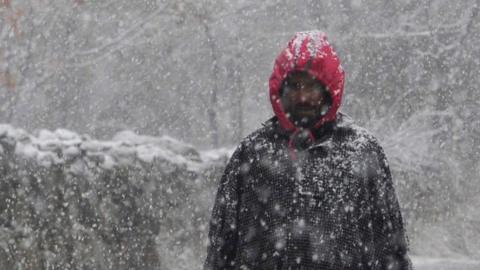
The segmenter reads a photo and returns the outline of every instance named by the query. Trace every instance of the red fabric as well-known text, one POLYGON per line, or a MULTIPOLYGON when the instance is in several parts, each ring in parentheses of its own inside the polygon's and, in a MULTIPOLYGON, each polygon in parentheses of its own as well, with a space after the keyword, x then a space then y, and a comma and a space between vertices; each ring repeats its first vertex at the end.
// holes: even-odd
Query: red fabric
MULTIPOLYGON (((295 133, 299 133, 301 131, 298 129, 296 129, 291 136, 292 136, 288 144, 288 147, 290 156, 294 161, 298 159, 297 150, 294 146, 293 143, 293 137, 297 134, 295 133)), ((310 140, 313 141, 315 141, 315 138, 312 132, 310 131, 308 131, 308 135, 310 140)))
POLYGON ((326 115, 319 119, 314 128, 322 126, 324 122, 335 120, 337 112, 341 104, 344 86, 344 72, 341 66, 340 61, 332 47, 327 40, 326 35, 320 31, 310 31, 306 32, 298 32, 289 42, 286 48, 282 50, 275 61, 272 74, 269 81, 270 97, 273 109, 283 129, 294 132, 298 129, 287 117, 280 101, 280 89, 284 80, 288 74, 294 71, 305 71, 309 73, 325 85, 332 98, 332 104, 326 115))

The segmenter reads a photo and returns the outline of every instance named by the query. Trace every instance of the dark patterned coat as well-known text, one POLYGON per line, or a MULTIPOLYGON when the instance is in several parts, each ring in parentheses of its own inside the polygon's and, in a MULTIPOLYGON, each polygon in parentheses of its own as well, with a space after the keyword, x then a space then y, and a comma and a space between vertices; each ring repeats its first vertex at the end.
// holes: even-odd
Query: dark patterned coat
POLYGON ((289 136, 281 128, 276 118, 269 120, 263 127, 244 139, 231 158, 221 179, 215 201, 210 226, 208 252, 204 269, 356 269, 395 269, 404 270, 413 269, 407 254, 407 238, 388 163, 383 150, 376 138, 362 128, 353 123, 349 117, 338 111, 336 120, 325 123, 321 128, 314 130, 315 143, 303 151, 298 152, 298 159, 292 159, 288 147, 289 136))

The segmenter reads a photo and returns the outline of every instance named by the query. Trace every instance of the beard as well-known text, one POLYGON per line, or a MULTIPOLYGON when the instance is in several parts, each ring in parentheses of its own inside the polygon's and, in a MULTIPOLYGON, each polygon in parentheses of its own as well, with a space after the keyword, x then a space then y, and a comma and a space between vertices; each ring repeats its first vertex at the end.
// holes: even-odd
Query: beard
POLYGON ((305 128, 310 128, 314 126, 316 122, 318 122, 319 121, 321 116, 320 115, 310 116, 305 115, 301 114, 293 114, 295 113, 291 114, 290 120, 294 123, 295 126, 305 128))
POLYGON ((312 128, 327 112, 329 108, 329 104, 325 104, 319 107, 303 106, 294 107, 292 111, 287 114, 289 119, 293 122, 295 126, 305 128, 312 128))

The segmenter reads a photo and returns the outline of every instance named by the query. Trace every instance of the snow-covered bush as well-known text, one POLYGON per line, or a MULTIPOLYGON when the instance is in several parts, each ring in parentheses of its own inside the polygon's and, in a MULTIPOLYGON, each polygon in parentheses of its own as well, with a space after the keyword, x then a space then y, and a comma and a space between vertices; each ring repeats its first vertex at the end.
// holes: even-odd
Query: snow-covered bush
POLYGON ((474 181, 479 176, 472 169, 479 162, 467 147, 475 147, 476 143, 467 134, 467 128, 473 129, 478 127, 478 119, 462 116, 463 107, 456 108, 452 107, 440 111, 429 108, 417 111, 405 117, 400 122, 392 121, 392 115, 400 113, 392 106, 389 114, 374 114, 366 125, 368 129, 373 131, 380 139, 389 159, 390 166, 411 241, 413 252, 419 255, 430 256, 465 256, 480 257, 479 243, 474 236, 480 234, 480 212, 478 208, 480 201, 476 195, 479 191, 478 181, 474 181))

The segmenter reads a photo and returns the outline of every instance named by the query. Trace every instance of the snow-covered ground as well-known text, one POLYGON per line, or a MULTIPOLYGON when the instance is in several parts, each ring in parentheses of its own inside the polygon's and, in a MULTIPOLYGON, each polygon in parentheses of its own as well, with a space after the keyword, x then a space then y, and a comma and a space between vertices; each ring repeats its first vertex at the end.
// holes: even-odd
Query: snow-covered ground
POLYGON ((415 257, 415 256, 411 258, 415 270, 480 270, 480 261, 472 260, 466 258, 462 259, 442 258, 415 257))

